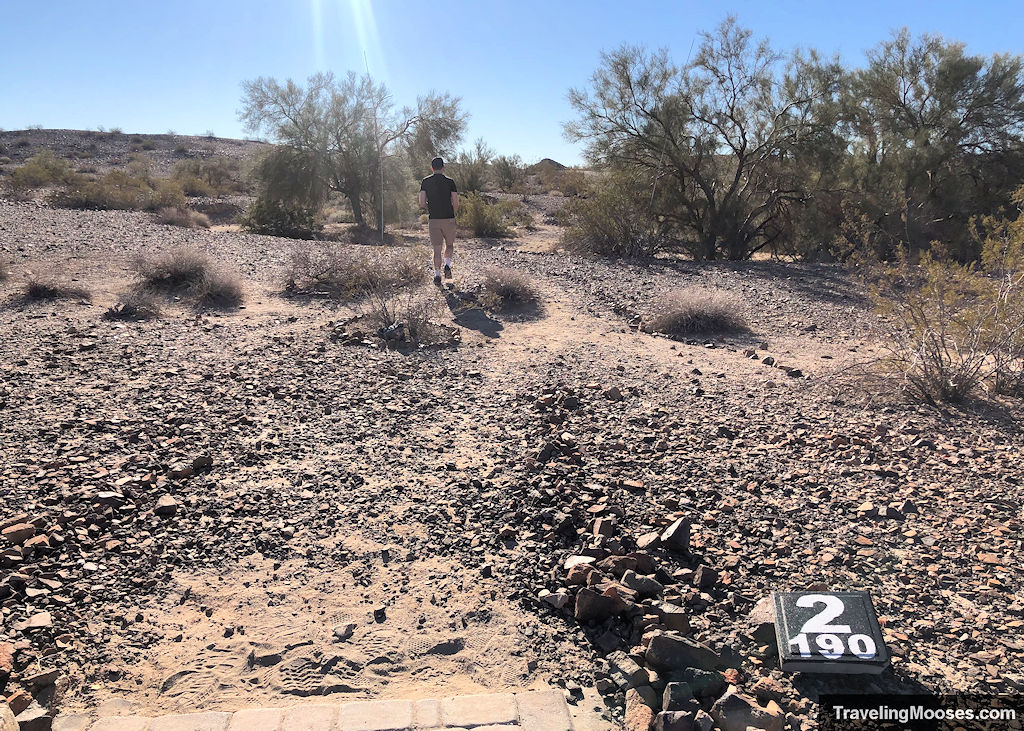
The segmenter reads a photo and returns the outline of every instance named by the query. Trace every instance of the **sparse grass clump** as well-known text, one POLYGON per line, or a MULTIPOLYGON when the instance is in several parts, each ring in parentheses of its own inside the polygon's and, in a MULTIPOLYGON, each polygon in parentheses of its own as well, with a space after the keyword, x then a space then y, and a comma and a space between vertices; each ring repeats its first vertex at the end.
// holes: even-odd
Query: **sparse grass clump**
POLYGON ((103 315, 104 319, 113 320, 142 321, 160 317, 161 311, 158 300, 151 294, 137 289, 132 289, 123 294, 115 305, 108 309, 103 315))
POLYGON ((11 173, 10 182, 14 190, 25 190, 42 187, 47 185, 64 184, 72 182, 77 176, 65 160, 56 157, 52 151, 44 150, 33 156, 11 173))
POLYGON ((172 225, 187 228, 210 228, 210 219, 204 214, 184 208, 170 207, 166 207, 159 210, 157 216, 157 221, 162 224, 167 225, 172 225))
POLYGON ((34 302, 64 300, 91 300, 91 293, 86 289, 72 284, 51 273, 31 275, 25 285, 22 298, 26 302, 34 302))
POLYGON ((355 300, 366 296, 370 291, 384 287, 399 288, 423 282, 427 273, 424 263, 427 259, 425 252, 406 249, 397 252, 380 250, 366 251, 350 247, 305 245, 296 247, 292 250, 289 270, 285 282, 286 291, 299 294, 325 293, 339 300, 355 300))
POLYGON ((425 292, 420 288, 399 288, 383 285, 370 290, 364 304, 367 319, 371 325, 377 329, 379 336, 389 343, 424 344, 434 343, 441 339, 443 329, 435 320, 443 308, 442 302, 431 292, 425 292))
POLYGON ((239 278, 219 267, 208 255, 190 247, 178 247, 151 257, 138 259, 135 263, 135 269, 140 281, 139 285, 142 291, 181 296, 193 300, 198 306, 223 308, 236 307, 244 301, 244 293, 239 278))
POLYGON ((482 286, 481 302, 489 309, 500 311, 535 306, 540 302, 539 294, 529 278, 515 270, 504 268, 490 268, 485 271, 482 286))
POLYGON ((748 326, 740 312, 739 300, 725 292, 694 287, 689 287, 666 294, 653 305, 649 315, 643 319, 642 329, 647 332, 656 332, 672 336, 703 335, 721 334, 746 331, 748 326))

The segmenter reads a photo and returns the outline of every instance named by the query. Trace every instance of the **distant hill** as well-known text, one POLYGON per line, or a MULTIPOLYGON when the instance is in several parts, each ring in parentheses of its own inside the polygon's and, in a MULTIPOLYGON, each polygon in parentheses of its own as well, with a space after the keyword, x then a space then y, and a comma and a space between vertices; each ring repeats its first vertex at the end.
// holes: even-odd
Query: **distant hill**
POLYGON ((127 166, 134 154, 145 155, 156 174, 167 175, 176 161, 187 158, 219 155, 245 161, 267 145, 263 142, 203 136, 160 134, 132 134, 83 130, 33 129, 0 132, 0 165, 15 166, 44 149, 51 151, 58 157, 72 161, 77 168, 92 168, 101 172, 111 168, 127 166))
POLYGON ((526 172, 529 174, 541 175, 555 173, 565 170, 568 167, 550 158, 545 158, 534 164, 528 167, 526 172))

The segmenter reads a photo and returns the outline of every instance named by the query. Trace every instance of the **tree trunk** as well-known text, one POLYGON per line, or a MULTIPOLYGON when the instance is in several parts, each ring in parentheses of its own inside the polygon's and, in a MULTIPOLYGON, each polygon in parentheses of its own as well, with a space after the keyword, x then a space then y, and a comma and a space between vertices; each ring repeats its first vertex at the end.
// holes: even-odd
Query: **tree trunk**
POLYGON ((358 190, 356 190, 346 194, 347 199, 349 200, 355 224, 361 227, 365 225, 364 219, 361 206, 361 197, 358 190))

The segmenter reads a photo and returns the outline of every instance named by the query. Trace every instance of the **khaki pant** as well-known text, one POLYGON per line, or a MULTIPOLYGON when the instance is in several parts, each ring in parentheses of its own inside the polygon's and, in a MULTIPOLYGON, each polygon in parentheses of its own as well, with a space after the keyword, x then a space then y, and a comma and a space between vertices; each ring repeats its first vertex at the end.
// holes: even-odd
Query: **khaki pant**
POLYGON ((440 269, 442 262, 442 245, 446 243, 443 256, 450 259, 453 255, 456 232, 456 218, 449 219, 429 219, 428 228, 430 240, 433 248, 433 260, 435 269, 440 269))

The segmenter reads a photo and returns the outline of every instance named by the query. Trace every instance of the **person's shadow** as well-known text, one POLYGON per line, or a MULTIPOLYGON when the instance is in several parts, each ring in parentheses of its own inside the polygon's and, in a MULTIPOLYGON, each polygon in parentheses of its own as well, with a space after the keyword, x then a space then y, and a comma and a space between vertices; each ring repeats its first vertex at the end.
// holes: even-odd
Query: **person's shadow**
POLYGON ((491 317, 482 309, 474 304, 473 298, 465 296, 451 288, 444 293, 447 305, 452 313, 454 322, 461 327, 477 331, 489 338, 498 338, 504 327, 501 322, 491 317))

